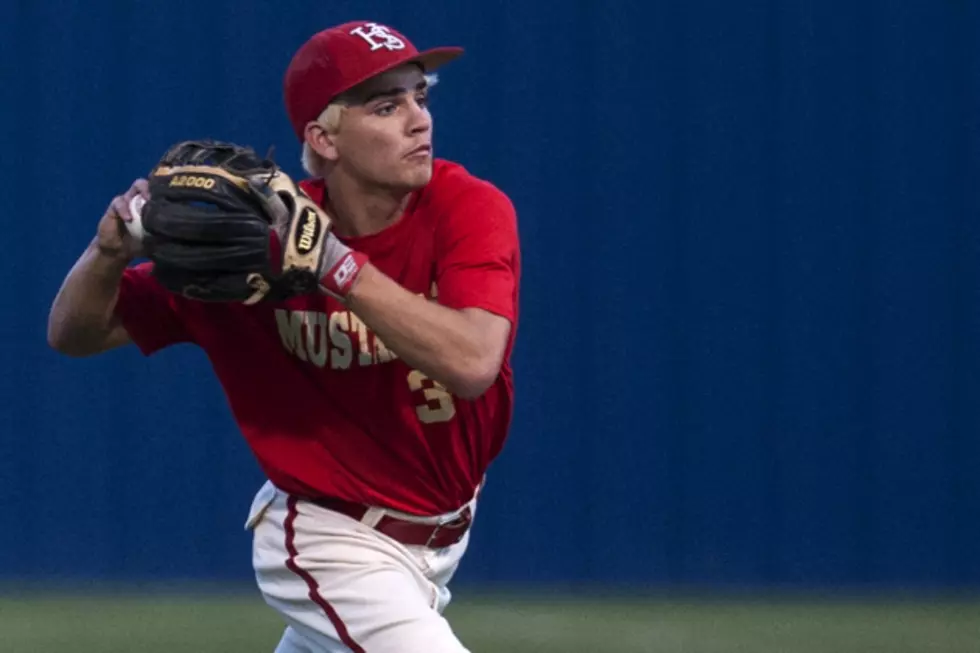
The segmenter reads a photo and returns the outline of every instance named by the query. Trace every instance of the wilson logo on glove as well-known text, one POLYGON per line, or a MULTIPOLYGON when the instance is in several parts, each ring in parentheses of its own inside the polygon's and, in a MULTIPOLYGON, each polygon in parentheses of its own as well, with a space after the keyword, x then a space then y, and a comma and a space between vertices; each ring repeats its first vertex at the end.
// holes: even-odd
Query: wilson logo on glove
POLYGON ((169 187, 189 187, 205 189, 212 189, 215 185, 215 179, 207 177, 187 175, 177 175, 170 180, 169 187))
POLYGON ((315 210, 311 208, 306 208, 303 213, 302 224, 301 228, 296 232, 296 240, 295 244, 297 252, 302 255, 309 254, 320 239, 320 221, 315 210))

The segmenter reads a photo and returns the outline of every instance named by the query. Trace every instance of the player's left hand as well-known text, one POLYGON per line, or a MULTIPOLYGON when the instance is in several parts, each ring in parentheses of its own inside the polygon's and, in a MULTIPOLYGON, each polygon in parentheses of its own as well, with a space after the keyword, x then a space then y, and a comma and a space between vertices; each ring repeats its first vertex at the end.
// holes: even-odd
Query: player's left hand
POLYGON ((154 262, 153 274, 165 288, 190 298, 207 301, 256 303, 323 291, 344 297, 366 258, 342 244, 331 232, 331 217, 305 194, 294 181, 269 159, 258 156, 252 149, 234 144, 206 140, 181 142, 170 148, 149 176, 149 200, 142 212, 145 254, 154 262))

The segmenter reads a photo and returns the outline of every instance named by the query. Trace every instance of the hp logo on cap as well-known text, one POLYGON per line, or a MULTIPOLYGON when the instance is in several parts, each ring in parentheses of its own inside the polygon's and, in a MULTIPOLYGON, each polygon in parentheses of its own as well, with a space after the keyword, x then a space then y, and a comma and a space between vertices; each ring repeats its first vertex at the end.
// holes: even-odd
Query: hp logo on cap
POLYGON ((405 42, 390 31, 387 27, 371 22, 351 30, 350 34, 359 36, 365 40, 371 47, 372 52, 381 48, 385 48, 391 51, 405 49, 405 42))

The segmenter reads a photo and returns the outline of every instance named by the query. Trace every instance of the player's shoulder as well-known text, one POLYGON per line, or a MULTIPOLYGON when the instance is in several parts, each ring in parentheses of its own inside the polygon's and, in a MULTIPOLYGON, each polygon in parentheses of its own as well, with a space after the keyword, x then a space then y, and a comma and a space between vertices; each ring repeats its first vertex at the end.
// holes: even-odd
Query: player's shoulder
POLYGON ((473 174, 460 163, 443 159, 435 159, 432 178, 423 191, 421 199, 423 204, 428 205, 438 213, 443 213, 459 205, 472 202, 487 205, 496 205, 506 208, 509 212, 513 212, 513 204, 505 192, 492 182, 473 174))
POLYGON ((491 181, 477 176, 460 163, 444 159, 435 159, 433 166, 433 176, 426 188, 427 193, 443 197, 451 197, 475 192, 485 194, 491 194, 506 197, 506 194, 491 181))

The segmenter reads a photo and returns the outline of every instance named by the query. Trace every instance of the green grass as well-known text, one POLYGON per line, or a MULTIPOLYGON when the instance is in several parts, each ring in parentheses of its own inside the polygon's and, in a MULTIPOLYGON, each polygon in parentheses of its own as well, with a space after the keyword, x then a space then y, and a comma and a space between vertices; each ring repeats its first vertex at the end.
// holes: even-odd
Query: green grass
MULTIPOLYGON (((474 653, 509 652, 515 653, 640 652, 713 653, 736 652, 757 653, 977 653, 980 649, 980 602, 807 602, 623 600, 605 599, 556 601, 500 597, 454 602, 446 614, 463 641, 474 653)), ((9 594, 0 599, 0 650, 4 653, 177 653, 272 653, 282 630, 281 619, 255 596, 179 596, 63 595, 19 597, 9 594)))

